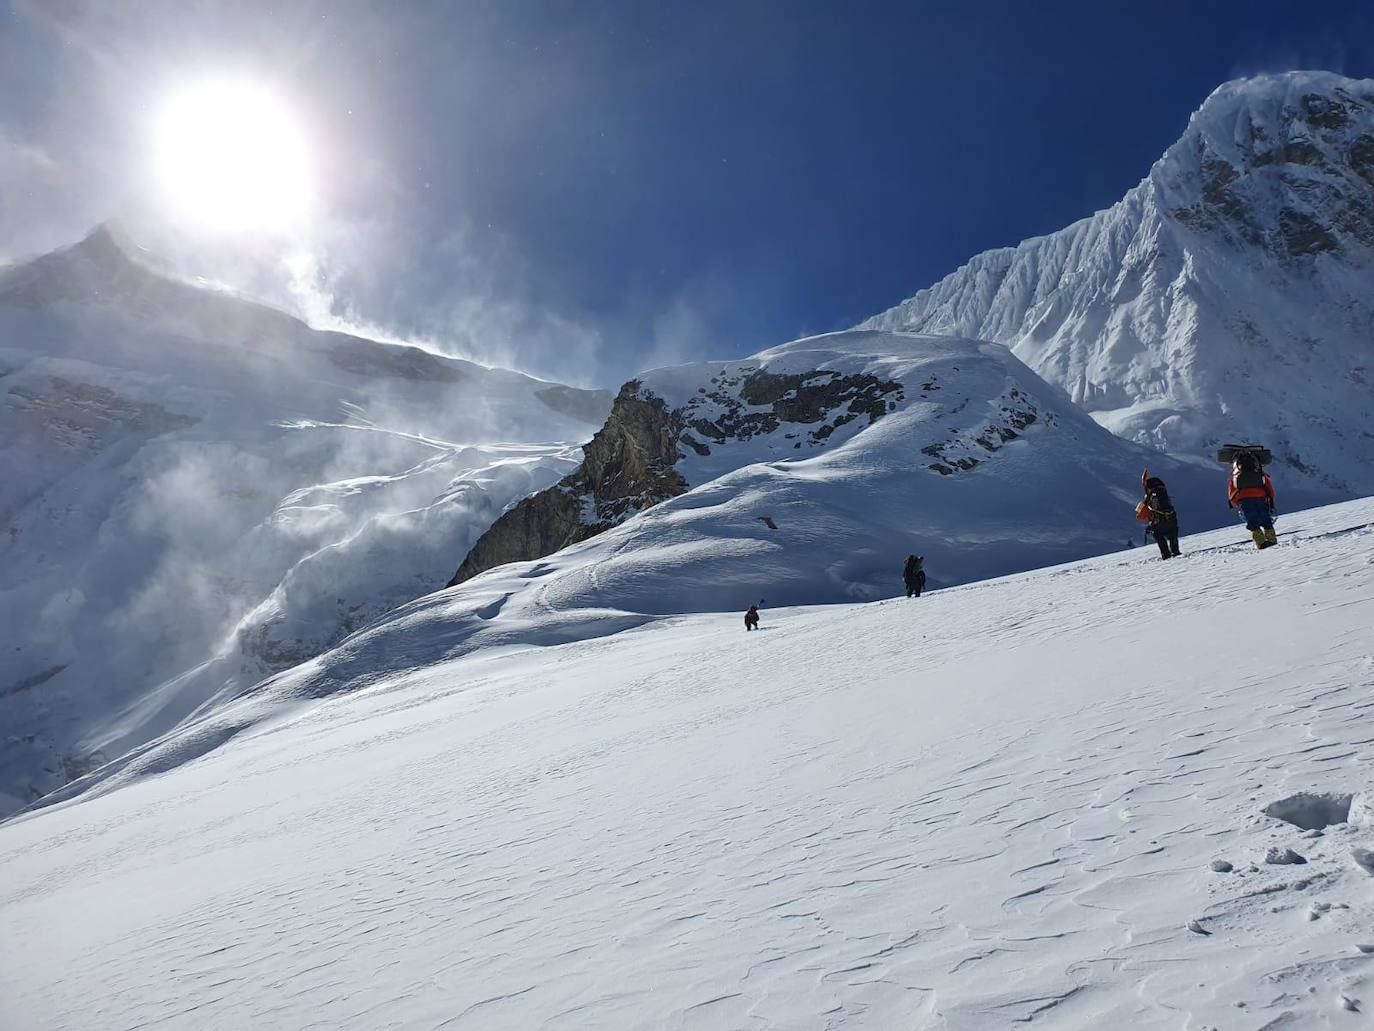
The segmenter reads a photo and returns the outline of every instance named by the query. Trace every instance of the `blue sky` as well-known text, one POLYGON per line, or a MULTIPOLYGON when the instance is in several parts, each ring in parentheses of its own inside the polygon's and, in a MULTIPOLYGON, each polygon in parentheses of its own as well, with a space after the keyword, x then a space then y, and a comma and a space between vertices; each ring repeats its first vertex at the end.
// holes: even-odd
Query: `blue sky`
POLYGON ((799 335, 847 326, 927 286, 981 250, 1051 231, 1112 203, 1140 179, 1213 87, 1234 76, 1306 66, 1374 76, 1374 5, 1366 3, 894 3, 404 2, 207 3, 12 0, 0 10, 0 253, 12 256, 58 244, 112 215, 178 265, 317 315, 325 310, 398 336, 420 335, 450 349, 578 382, 613 385, 646 365, 738 355, 799 335), (141 119, 170 83, 220 66, 264 78, 304 115, 320 166, 321 216, 301 240, 223 242, 156 222, 141 119))

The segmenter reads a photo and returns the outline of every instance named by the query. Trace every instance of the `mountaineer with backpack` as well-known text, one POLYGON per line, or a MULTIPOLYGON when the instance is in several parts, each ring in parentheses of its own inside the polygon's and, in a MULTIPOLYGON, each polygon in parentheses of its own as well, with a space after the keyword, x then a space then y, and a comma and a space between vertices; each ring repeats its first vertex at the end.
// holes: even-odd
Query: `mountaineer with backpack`
POLYGON ((1275 510, 1275 495, 1272 483, 1264 468, 1272 459, 1270 450, 1254 445, 1227 445, 1218 451, 1218 461, 1231 463, 1232 469, 1228 485, 1228 505, 1233 509, 1239 509, 1258 550, 1277 544, 1273 521, 1275 510))
POLYGON ((1163 560, 1180 556, 1178 540, 1179 530, 1177 515, 1164 483, 1159 477, 1150 477, 1147 468, 1142 474, 1141 482, 1145 495, 1136 508, 1137 519, 1147 524, 1147 530, 1155 539, 1163 560))
POLYGON ((908 556, 903 567, 903 580, 908 598, 915 597, 919 598, 926 581, 926 575, 923 569, 923 557, 919 557, 913 554, 908 556))

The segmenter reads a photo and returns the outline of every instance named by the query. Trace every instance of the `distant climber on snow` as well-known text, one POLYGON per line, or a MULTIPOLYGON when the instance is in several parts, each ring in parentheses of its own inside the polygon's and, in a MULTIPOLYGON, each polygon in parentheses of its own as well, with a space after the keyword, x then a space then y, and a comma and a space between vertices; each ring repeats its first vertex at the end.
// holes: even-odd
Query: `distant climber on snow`
POLYGON ((1144 497, 1136 507, 1136 518, 1147 524, 1146 529, 1154 538, 1160 550, 1161 558, 1166 560, 1180 555, 1178 540, 1179 528, 1176 511, 1162 479, 1149 476, 1148 469, 1144 469, 1141 480, 1144 497))
POLYGON ((919 597, 926 582, 926 575, 923 569, 923 558, 912 554, 907 557, 903 569, 903 580, 908 598, 919 597))
POLYGON ((760 618, 757 605, 751 605, 745 614, 744 619, 745 626, 747 631, 751 631, 758 628, 760 618))
POLYGON ((1228 505, 1234 509, 1239 509, 1258 550, 1277 544, 1273 522, 1275 511, 1275 495, 1272 483, 1264 468, 1273 458, 1268 449, 1254 445, 1227 445, 1218 451, 1218 461, 1231 463, 1232 468, 1228 488, 1228 505))

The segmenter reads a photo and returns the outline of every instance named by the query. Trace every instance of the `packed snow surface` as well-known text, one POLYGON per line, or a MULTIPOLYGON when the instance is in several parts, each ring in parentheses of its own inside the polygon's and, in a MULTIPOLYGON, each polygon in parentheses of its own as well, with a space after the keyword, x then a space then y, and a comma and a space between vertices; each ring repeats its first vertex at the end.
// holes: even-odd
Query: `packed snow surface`
POLYGON ((453 655, 437 624, 418 618, 454 595, 441 592, 315 661, 316 675, 351 679, 351 693, 296 704, 108 790, 0 825, 0 1027, 930 1027, 1201 1028, 1351 1027, 1374 1002, 1374 730, 1374 500, 1284 516, 1279 547, 1257 553, 1238 527, 1186 538, 1177 561, 1143 549, 903 599, 861 605, 765 610, 761 632, 745 633, 738 614, 637 617, 615 633, 559 644, 558 627, 531 625, 501 646, 453 655))

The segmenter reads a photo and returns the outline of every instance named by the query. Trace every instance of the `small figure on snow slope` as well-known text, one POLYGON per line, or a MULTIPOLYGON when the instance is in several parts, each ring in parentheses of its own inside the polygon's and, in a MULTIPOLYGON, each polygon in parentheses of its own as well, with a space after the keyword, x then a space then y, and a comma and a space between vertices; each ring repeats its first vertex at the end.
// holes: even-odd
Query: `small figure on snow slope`
POLYGON ((903 580, 906 590, 906 597, 919 597, 926 582, 926 575, 923 569, 923 558, 913 554, 908 556, 903 567, 903 580))
POLYGON ((1263 469, 1265 450, 1251 447, 1236 447, 1231 449, 1232 470, 1228 486, 1228 503, 1231 508, 1240 510, 1257 548, 1263 549, 1277 544, 1273 521, 1275 506, 1275 493, 1270 477, 1263 469))
POLYGON ((759 624, 759 613, 757 605, 751 605, 745 614, 744 619, 745 626, 747 631, 751 631, 757 629, 759 624))
POLYGON ((1137 519, 1147 524, 1147 530, 1154 538, 1160 550, 1161 558, 1166 560, 1180 555, 1178 540, 1179 530, 1177 515, 1164 483, 1159 477, 1150 477, 1147 468, 1142 474, 1142 485, 1145 495, 1136 508, 1137 519))

